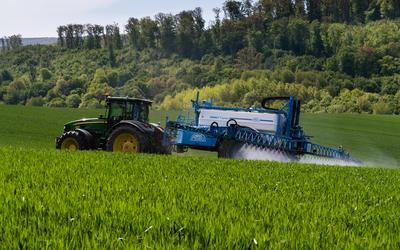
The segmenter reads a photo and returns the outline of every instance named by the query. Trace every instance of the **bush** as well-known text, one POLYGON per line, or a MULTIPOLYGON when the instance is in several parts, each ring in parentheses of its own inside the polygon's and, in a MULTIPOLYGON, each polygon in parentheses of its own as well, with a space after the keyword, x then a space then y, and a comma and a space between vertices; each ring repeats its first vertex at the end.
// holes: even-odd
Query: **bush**
POLYGON ((45 105, 45 100, 41 97, 33 97, 29 99, 28 100, 26 104, 28 106, 34 106, 41 107, 45 105))
POLYGON ((11 73, 7 70, 3 70, 1 73, 1 77, 3 81, 13 81, 14 79, 11 73))
POLYGON ((41 69, 40 70, 40 76, 42 81, 44 82, 51 79, 52 78, 52 74, 47 68, 43 68, 41 69))
POLYGON ((295 76, 292 71, 285 69, 281 72, 281 78, 282 82, 287 83, 291 83, 295 82, 295 76))
POLYGON ((66 99, 66 103, 67 107, 74 108, 78 108, 81 102, 81 99, 79 95, 77 94, 73 94, 69 96, 66 99))
POLYGON ((14 81, 9 85, 3 98, 6 104, 19 104, 25 102, 26 98, 26 85, 21 81, 18 80, 14 81))
POLYGON ((100 103, 98 99, 92 98, 94 99, 89 99, 84 101, 84 102, 81 103, 80 107, 82 108, 86 108, 97 109, 104 108, 104 105, 100 103))
POLYGON ((51 107, 57 108, 66 107, 66 105, 65 101, 61 98, 57 97, 59 98, 56 98, 52 100, 48 103, 48 106, 51 107))
POLYGON ((393 110, 388 103, 385 103, 381 101, 379 101, 373 105, 373 113, 376 114, 392 114, 393 112, 393 110))
POLYGON ((328 112, 333 113, 345 113, 347 111, 345 106, 341 104, 335 104, 337 105, 333 105, 328 108, 328 112))

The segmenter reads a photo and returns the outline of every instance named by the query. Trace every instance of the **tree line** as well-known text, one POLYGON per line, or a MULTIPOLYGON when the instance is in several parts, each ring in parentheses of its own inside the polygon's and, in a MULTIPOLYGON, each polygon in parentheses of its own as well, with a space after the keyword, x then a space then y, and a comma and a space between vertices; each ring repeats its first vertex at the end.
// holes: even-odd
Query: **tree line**
MULTIPOLYGON (((135 49, 140 50, 148 48, 158 49, 166 56, 174 54, 187 58, 198 59, 207 54, 235 55, 240 50, 247 47, 255 48, 259 52, 264 52, 269 49, 280 49, 294 52, 297 55, 311 54, 317 56, 330 56, 336 52, 325 45, 321 34, 321 24, 338 22, 352 24, 385 19, 393 19, 400 16, 400 1, 396 0, 282 0, 262 0, 255 2, 248 0, 237 1, 229 0, 220 8, 214 8, 215 17, 210 26, 206 27, 201 8, 181 12, 176 15, 160 13, 153 18, 147 17, 139 19, 135 18, 130 18, 125 26, 127 37, 126 41, 135 49)), ((58 28, 59 43, 62 47, 96 49, 102 47, 102 41, 109 41, 102 25, 72 25, 62 26, 58 28)), ((109 26, 113 31, 113 48, 120 49, 123 45, 118 25, 109 26)), ((103 42, 104 47, 109 47, 103 42)))
POLYGON ((80 24, 70 24, 68 25, 60 26, 57 28, 58 40, 58 46, 70 49, 99 49, 103 47, 108 47, 110 44, 114 47, 118 49, 122 48, 123 45, 119 27, 118 24, 107 25, 107 26, 88 24, 84 25, 80 24))
POLYGON ((21 35, 12 35, 12 36, 0 38, 0 43, 1 49, 0 51, 3 53, 10 50, 15 49, 16 49, 22 46, 22 39, 21 35))

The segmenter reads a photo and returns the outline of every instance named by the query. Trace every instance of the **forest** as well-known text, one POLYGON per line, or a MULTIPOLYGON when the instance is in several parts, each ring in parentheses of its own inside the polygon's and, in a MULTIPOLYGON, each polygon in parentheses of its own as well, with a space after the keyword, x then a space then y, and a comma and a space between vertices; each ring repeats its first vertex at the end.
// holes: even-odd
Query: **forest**
POLYGON ((400 114, 400 0, 289 0, 229 1, 214 9, 215 17, 209 24, 203 17, 201 8, 183 11, 177 14, 163 13, 139 19, 131 17, 123 27, 115 23, 105 26, 94 24, 72 24, 62 25, 57 28, 58 45, 46 45, 22 46, 19 35, 0 39, 0 103, 38 106, 95 108, 103 106, 106 95, 124 95, 153 99, 159 107, 167 109, 179 109, 190 104, 195 92, 200 89, 203 98, 213 98, 219 104, 256 106, 260 99, 267 96, 295 95, 303 100, 305 110, 309 112, 400 114))

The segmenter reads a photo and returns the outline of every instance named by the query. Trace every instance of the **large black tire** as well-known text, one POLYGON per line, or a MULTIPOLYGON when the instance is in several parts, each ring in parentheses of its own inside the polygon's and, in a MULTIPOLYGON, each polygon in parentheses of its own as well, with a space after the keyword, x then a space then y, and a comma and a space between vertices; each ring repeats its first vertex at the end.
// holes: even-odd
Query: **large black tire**
POLYGON ((90 147, 84 136, 77 131, 70 131, 65 133, 61 136, 62 137, 57 138, 56 145, 56 149, 65 150, 69 150, 73 151, 78 150, 86 150, 90 149, 90 147))
POLYGON ((232 147, 233 141, 229 140, 225 140, 221 141, 218 147, 218 158, 232 158, 232 147))
POLYGON ((149 153, 149 141, 147 137, 141 132, 137 129, 132 126, 124 125, 117 128, 113 131, 111 133, 107 140, 106 147, 106 151, 119 152, 144 153, 149 153), (130 135, 131 137, 130 139, 125 135, 130 135))
POLYGON ((165 146, 167 145, 162 145, 162 142, 159 143, 161 144, 156 145, 155 148, 155 153, 158 154, 170 155, 172 152, 172 147, 171 145, 165 146))
POLYGON ((231 159, 236 158, 240 158, 238 155, 238 153, 243 145, 242 143, 239 143, 233 140, 224 140, 222 141, 221 141, 218 147, 218 157, 221 158, 227 158, 231 159))
POLYGON ((164 137, 164 132, 157 130, 153 135, 153 141, 151 149, 151 153, 159 154, 163 154, 170 155, 172 152, 172 147, 169 141, 168 142, 164 142, 165 138, 164 137))

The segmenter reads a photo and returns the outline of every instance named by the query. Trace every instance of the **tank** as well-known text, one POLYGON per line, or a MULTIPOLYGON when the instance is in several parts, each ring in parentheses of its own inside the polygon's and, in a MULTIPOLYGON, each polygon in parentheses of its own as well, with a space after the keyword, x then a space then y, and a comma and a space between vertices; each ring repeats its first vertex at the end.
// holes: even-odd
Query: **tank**
POLYGON ((210 109, 199 109, 199 114, 198 127, 209 127, 213 123, 217 123, 219 127, 226 127, 228 121, 232 119, 236 121, 240 126, 247 127, 251 128, 258 131, 267 132, 276 134, 283 130, 286 120, 285 116, 282 114, 271 113, 244 111, 226 110, 210 109))

